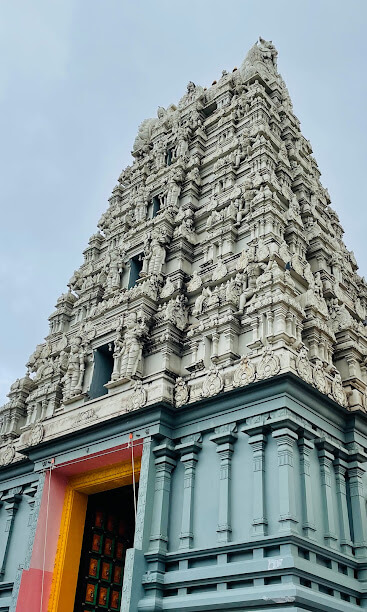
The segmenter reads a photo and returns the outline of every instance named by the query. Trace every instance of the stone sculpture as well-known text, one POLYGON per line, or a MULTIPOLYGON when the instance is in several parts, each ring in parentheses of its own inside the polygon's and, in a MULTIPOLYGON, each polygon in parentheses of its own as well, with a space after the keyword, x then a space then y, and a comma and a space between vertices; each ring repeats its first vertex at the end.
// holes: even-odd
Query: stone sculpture
POLYGON ((63 378, 64 387, 63 394, 64 401, 69 400, 73 397, 82 393, 83 381, 86 362, 86 350, 82 343, 82 338, 77 336, 71 341, 70 350, 66 372, 63 378))
POLYGON ((122 324, 119 330, 120 335, 115 342, 114 361, 114 369, 112 375, 112 381, 131 378, 135 376, 142 356, 143 346, 143 340, 148 331, 148 326, 144 315, 139 316, 134 312, 129 314, 123 325, 124 331, 122 334, 122 324))

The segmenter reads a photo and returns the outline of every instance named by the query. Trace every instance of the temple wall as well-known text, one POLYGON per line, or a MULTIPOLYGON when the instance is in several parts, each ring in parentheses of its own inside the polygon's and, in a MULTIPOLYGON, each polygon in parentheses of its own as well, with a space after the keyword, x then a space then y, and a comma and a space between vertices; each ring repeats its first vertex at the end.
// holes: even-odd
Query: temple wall
POLYGON ((90 468, 103 468, 93 454, 111 449, 113 444, 125 444, 132 430, 135 439, 145 438, 141 467, 135 542, 126 559, 122 610, 173 610, 244 609, 237 605, 255 606, 262 610, 282 599, 297 606, 307 600, 306 610, 357 610, 364 605, 363 587, 366 552, 366 475, 353 445, 367 446, 367 434, 362 423, 350 423, 351 415, 304 384, 293 382, 286 392, 279 379, 207 399, 178 411, 157 406, 157 412, 143 413, 136 411, 93 429, 87 427, 74 438, 57 442, 57 447, 31 451, 24 474, 9 478, 15 467, 1 469, 4 493, 0 510, 1 554, 7 537, 7 499, 14 499, 18 506, 10 536, 5 572, 0 583, 0 612, 39 610, 42 579, 44 533, 47 486, 37 488, 38 472, 30 472, 31 467, 42 472, 42 462, 55 457, 55 468, 52 474, 50 528, 43 582, 45 612, 51 586, 65 486, 71 475, 81 468, 77 462, 70 472, 58 472, 58 465, 91 455, 90 468), (340 483, 347 472, 349 477, 344 496, 344 524, 341 513, 340 483), (342 530, 350 529, 350 542, 342 530), (262 481, 264 496, 261 500, 262 481))

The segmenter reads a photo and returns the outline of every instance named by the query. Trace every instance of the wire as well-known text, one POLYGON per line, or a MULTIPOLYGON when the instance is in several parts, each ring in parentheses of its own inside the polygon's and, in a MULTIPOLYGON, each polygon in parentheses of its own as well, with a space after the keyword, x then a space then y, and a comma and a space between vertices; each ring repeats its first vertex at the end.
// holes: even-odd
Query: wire
POLYGON ((134 446, 132 438, 133 438, 133 434, 131 432, 130 436, 131 444, 131 453, 132 469, 133 489, 134 504, 135 522, 136 524, 137 512, 136 491, 135 473, 134 458, 134 446))
POLYGON ((50 464, 48 474, 49 474, 48 483, 47 503, 46 508, 46 518, 45 529, 44 542, 43 559, 42 576, 41 589, 40 612, 42 612, 43 608, 44 585, 45 567, 46 556, 47 538, 48 525, 49 509, 50 494, 51 482, 51 475, 54 464, 54 457, 50 464))

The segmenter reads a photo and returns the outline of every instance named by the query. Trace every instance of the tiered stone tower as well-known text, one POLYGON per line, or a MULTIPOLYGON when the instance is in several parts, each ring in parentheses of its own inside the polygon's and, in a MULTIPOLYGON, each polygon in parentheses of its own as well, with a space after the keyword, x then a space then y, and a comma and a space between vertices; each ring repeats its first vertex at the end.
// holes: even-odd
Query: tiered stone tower
MULTIPOLYGON (((104 430, 118 421, 122 444, 130 431, 145 439, 138 509, 139 542, 128 554, 122 610, 264 610, 276 604, 278 610, 354 610, 367 605, 363 595, 367 556, 366 498, 363 488, 367 441, 366 417, 367 285, 357 272, 355 257, 342 242, 343 231, 323 185, 310 143, 303 136, 286 87, 277 69, 276 47, 260 38, 241 65, 205 89, 190 82, 178 105, 158 109, 157 118, 143 121, 133 147, 133 164, 122 171, 102 218, 84 253, 84 263, 75 271, 50 320, 50 333, 28 360, 26 376, 12 384, 8 402, 1 410, 1 464, 7 479, 35 465, 34 478, 43 472, 36 460, 56 458, 63 441, 72 439, 67 452, 80 456, 82 440, 106 445, 111 433, 104 430)), ((17 497, 27 494, 21 485, 17 497)))

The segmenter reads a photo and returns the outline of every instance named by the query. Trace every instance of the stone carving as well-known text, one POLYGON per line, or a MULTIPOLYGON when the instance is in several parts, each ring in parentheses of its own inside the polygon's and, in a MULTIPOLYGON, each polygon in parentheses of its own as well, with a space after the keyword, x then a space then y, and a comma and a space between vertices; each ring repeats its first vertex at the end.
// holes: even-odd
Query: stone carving
POLYGON ((170 300, 167 304, 165 308, 165 320, 169 321, 175 325, 179 330, 183 331, 187 324, 188 320, 187 307, 186 309, 187 298, 183 294, 179 294, 175 299, 170 300))
POLYGON ((226 302, 227 304, 231 303, 237 307, 239 306, 239 302, 242 291, 243 285, 243 280, 240 274, 237 274, 235 277, 228 281, 227 280, 225 295, 226 302))
POLYGON ((107 256, 106 263, 106 274, 107 274, 105 283, 106 289, 106 293, 109 293, 120 290, 121 278, 121 274, 124 268, 124 252, 120 248, 116 247, 117 248, 113 248, 107 256))
POLYGON ((81 337, 77 335, 71 342, 69 358, 68 359, 68 363, 65 375, 63 379, 64 385, 63 397, 64 401, 68 400, 82 393, 83 382, 86 363, 86 350, 81 337))
POLYGON ((167 243, 167 234, 163 231, 157 231, 151 236, 153 237, 147 239, 144 250, 144 261, 141 276, 148 274, 155 275, 160 275, 166 256, 166 251, 165 246, 167 243))
POLYGON ((148 331, 148 327, 145 316, 132 312, 127 317, 125 322, 120 323, 118 330, 118 336, 115 342, 114 361, 114 367, 112 375, 112 381, 132 378, 136 374, 142 354, 143 346, 143 341, 148 331), (123 328, 126 330, 122 333, 123 328))
POLYGON ((75 424, 78 425, 83 423, 87 423, 96 419, 97 418, 97 414, 93 408, 89 408, 89 409, 83 411, 78 414, 75 420, 75 424))
POLYGON ((234 373, 233 380, 233 384, 235 387, 244 386, 253 382, 255 379, 256 374, 255 369, 251 362, 247 356, 243 356, 240 361, 239 365, 237 367, 234 373))
POLYGON ((205 302, 207 305, 207 301, 212 295, 212 293, 209 287, 204 287, 201 294, 196 298, 193 310, 192 309, 192 314, 196 316, 202 313, 203 311, 204 306, 205 302))
POLYGON ((170 278, 168 278, 161 292, 161 297, 164 298, 170 296, 175 290, 175 286, 173 283, 170 278))
POLYGON ((147 394, 145 389, 141 381, 136 381, 136 382, 133 388, 133 392, 131 398, 131 402, 132 408, 130 409, 135 410, 141 408, 146 404, 147 398, 147 394))
POLYGON ((296 369, 300 377, 304 380, 310 384, 312 383, 312 376, 313 378, 312 368, 307 356, 308 351, 304 344, 301 344, 298 355, 296 358, 296 369))
POLYGON ((255 249, 254 247, 250 247, 243 250, 238 260, 237 259, 236 269, 240 271, 244 270, 248 265, 250 261, 254 261, 255 257, 255 249))
POLYGON ((42 424, 41 423, 37 423, 32 426, 32 427, 29 432, 28 442, 29 446, 34 446, 40 443, 42 440, 44 436, 44 428, 42 424))
POLYGON ((223 261, 219 260, 212 274, 212 281, 216 281, 221 279, 227 275, 227 268, 223 261))
POLYGON ((179 167, 174 170, 175 171, 171 174, 168 185, 167 200, 166 205, 168 210, 173 214, 177 211, 178 205, 178 201, 181 189, 181 183, 183 179, 183 174, 182 169, 179 167))
POLYGON ((202 389, 202 397, 210 397, 218 394, 223 388, 224 384, 223 379, 217 367, 213 365, 204 379, 202 389))
POLYGON ((320 392, 325 394, 327 391, 327 383, 322 361, 320 359, 316 359, 316 361, 314 365, 313 376, 313 380, 315 385, 320 392))
MULTIPOLYGON (((367 386, 367 328, 366 324, 367 284, 358 273, 354 255, 344 246, 341 225, 324 187, 309 143, 302 135, 284 83, 277 69, 277 53, 272 43, 260 38, 249 52, 240 69, 223 75, 207 90, 190 82, 179 104, 157 109, 157 116, 143 121, 133 147, 133 162, 120 175, 99 224, 100 231, 90 236, 82 265, 73 273, 67 292, 62 293, 50 318, 50 333, 45 343, 38 345, 27 363, 28 374, 11 385, 8 402, 0 410, 0 437, 3 447, 21 435, 26 444, 33 426, 35 439, 42 434, 36 424, 47 417, 47 431, 57 432, 58 414, 77 397, 79 401, 99 366, 89 367, 92 348, 109 342, 115 359, 110 388, 121 384, 122 406, 130 402, 131 387, 121 383, 135 377, 144 380, 143 347, 148 357, 146 365, 156 360, 176 376, 175 404, 199 399, 203 383, 209 394, 220 388, 220 377, 227 382, 222 388, 244 385, 289 370, 344 405, 346 388, 350 408, 367 410, 362 391, 367 386), (205 364, 210 356, 221 366, 220 375, 215 369, 205 373, 205 364), (194 375, 189 387, 180 381, 187 366, 194 375), (239 348, 246 356, 233 368, 239 348), (336 363, 346 382, 333 368, 336 363)), ((71 428, 84 427, 89 408, 69 420, 71 428)), ((153 392, 166 387, 159 377, 153 392)), ((92 418, 102 418, 99 411, 92 418)))
POLYGON ((0 465, 2 466, 6 466, 12 463, 13 460, 15 456, 15 448, 13 444, 8 444, 1 450, 0 455, 0 465))
POLYGON ((197 270, 195 270, 190 280, 187 284, 187 291, 190 292, 194 291, 202 286, 202 281, 197 270))
POLYGON ((174 230, 174 236, 183 236, 186 240, 192 244, 196 244, 197 240, 197 237, 195 233, 194 217, 194 213, 191 209, 187 209, 183 211, 180 211, 176 216, 176 222, 181 222, 179 226, 174 230))
POLYGON ((279 373, 280 369, 280 361, 278 356, 274 354, 272 350, 268 348, 266 348, 260 361, 257 365, 257 379, 263 379, 268 378, 274 376, 279 373))
POLYGON ((332 393, 332 397, 340 404, 343 406, 347 405, 346 395, 342 384, 342 380, 339 372, 335 367, 334 372, 334 377, 332 383, 331 389, 332 393))
POLYGON ((189 401, 189 390, 188 386, 185 382, 182 377, 178 377, 175 384, 174 391, 175 405, 179 408, 181 407, 189 401))

